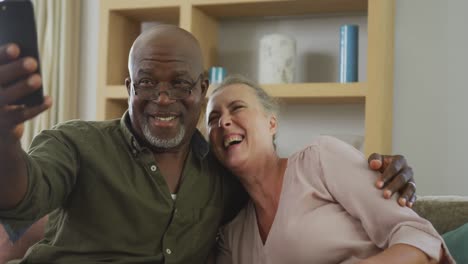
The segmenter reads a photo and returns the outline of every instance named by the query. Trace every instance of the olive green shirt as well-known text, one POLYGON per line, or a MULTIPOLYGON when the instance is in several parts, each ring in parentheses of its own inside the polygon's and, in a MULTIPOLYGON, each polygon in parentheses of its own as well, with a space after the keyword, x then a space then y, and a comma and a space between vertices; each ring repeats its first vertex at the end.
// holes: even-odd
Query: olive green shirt
POLYGON ((238 181, 219 164, 209 150, 208 144, 197 130, 192 138, 191 149, 183 169, 182 181, 176 199, 172 199, 167 185, 150 150, 140 145, 129 129, 128 113, 120 120, 98 122, 70 121, 40 133, 33 141, 29 153, 25 154, 29 180, 27 193, 23 201, 13 210, 0 211, 1 222, 13 240, 23 233, 34 221, 51 212, 44 239, 30 249, 23 263, 205 263, 216 241, 218 227, 233 217, 245 203, 246 195, 238 181))

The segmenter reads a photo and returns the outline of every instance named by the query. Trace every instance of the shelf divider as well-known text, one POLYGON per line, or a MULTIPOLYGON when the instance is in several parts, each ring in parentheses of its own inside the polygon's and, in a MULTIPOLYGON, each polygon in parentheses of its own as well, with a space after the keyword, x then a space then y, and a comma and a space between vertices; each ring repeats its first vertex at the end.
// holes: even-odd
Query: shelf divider
MULTIPOLYGON (((276 84, 262 85, 263 88, 272 96, 284 102, 291 103, 315 103, 328 104, 351 103, 364 103, 365 101, 367 87, 367 83, 358 82, 356 83, 304 83, 282 84, 276 84)), ((122 99, 126 100, 128 97, 127 91, 125 85, 108 85, 105 92, 106 98, 111 100, 122 99)), ((209 86, 208 95, 210 95, 215 86, 209 86)))

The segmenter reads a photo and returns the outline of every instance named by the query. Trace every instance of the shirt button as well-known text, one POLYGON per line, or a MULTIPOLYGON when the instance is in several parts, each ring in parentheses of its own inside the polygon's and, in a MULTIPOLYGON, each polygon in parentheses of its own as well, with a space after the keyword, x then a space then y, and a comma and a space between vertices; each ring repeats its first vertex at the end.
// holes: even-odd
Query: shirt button
POLYGON ((168 247, 166 250, 166 253, 170 255, 172 252, 168 247))
POLYGON ((152 165, 150 169, 151 169, 151 171, 155 172, 157 169, 158 168, 154 165, 152 165))

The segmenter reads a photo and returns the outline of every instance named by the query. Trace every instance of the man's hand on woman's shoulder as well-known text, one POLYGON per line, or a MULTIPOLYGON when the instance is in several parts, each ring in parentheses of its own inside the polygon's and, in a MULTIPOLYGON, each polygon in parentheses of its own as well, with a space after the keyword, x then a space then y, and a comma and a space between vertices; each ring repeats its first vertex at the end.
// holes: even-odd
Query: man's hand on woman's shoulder
POLYGON ((368 162, 370 169, 381 172, 381 174, 376 181, 376 187, 383 190, 383 195, 387 200, 394 194, 398 192, 400 196, 399 195, 398 203, 402 206, 407 206, 411 208, 416 200, 416 185, 413 176, 413 170, 408 164, 404 156, 400 155, 382 155, 377 153, 373 153, 368 157, 368 162))

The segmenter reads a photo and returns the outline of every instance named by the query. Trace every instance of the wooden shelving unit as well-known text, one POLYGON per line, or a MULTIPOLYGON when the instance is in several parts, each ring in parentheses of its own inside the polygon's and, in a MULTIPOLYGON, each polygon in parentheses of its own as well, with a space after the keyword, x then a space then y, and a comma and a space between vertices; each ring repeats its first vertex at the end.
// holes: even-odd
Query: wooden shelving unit
POLYGON ((394 10, 395 0, 192 0, 100 0, 100 34, 97 101, 97 119, 101 120, 120 117, 127 107, 127 91, 123 84, 126 76, 128 76, 127 67, 128 52, 135 38, 140 34, 142 21, 156 21, 178 25, 194 34, 200 42, 205 58, 205 70, 216 64, 218 39, 219 20, 225 18, 262 17, 271 16, 299 16, 321 14, 366 13, 368 22, 368 43, 367 82, 343 84, 339 83, 299 83, 280 85, 262 85, 270 94, 289 103, 358 103, 365 104, 365 152, 376 151, 391 153, 392 139, 393 70, 394 10))

